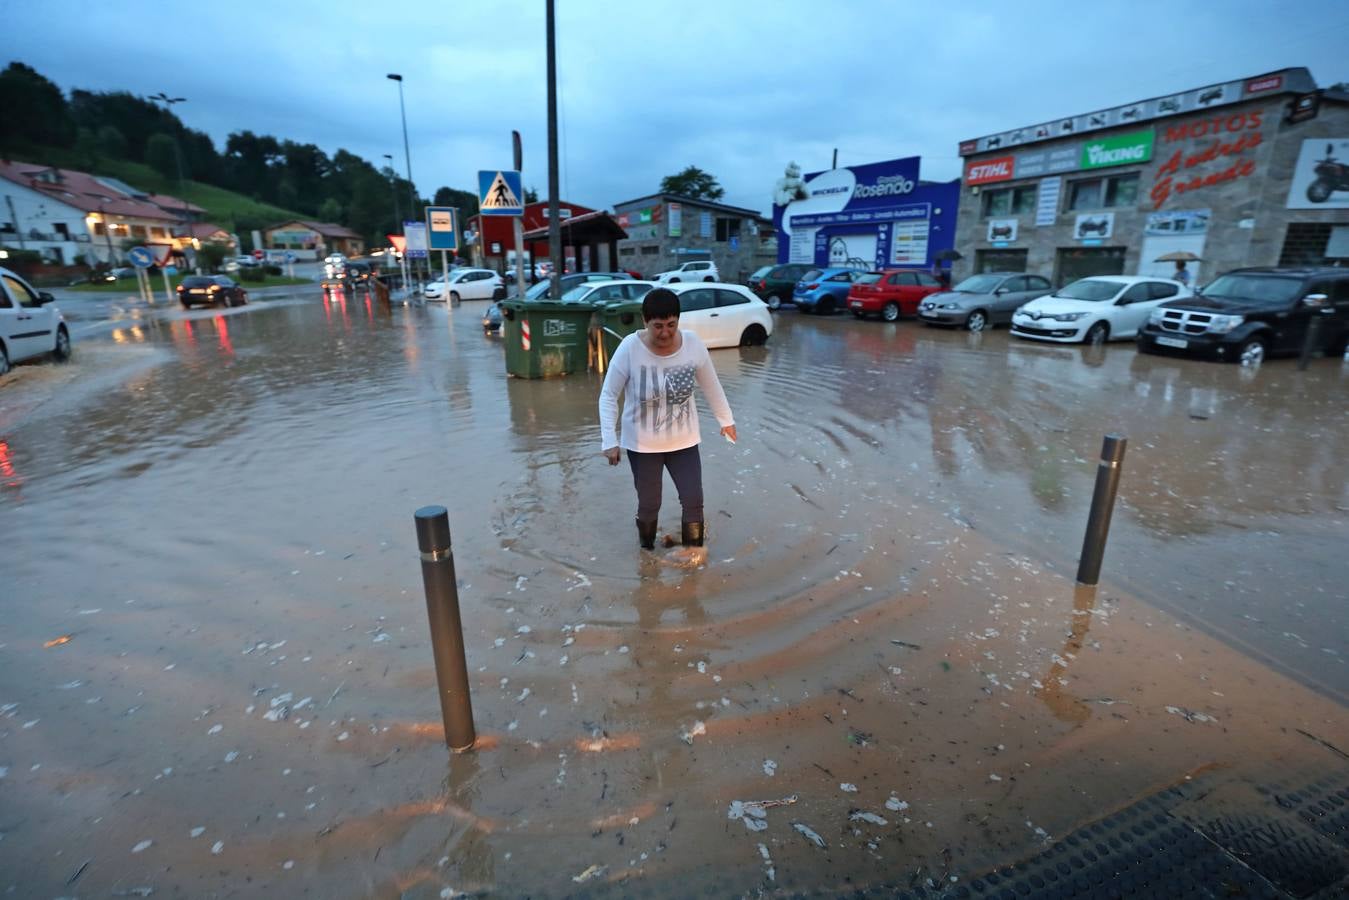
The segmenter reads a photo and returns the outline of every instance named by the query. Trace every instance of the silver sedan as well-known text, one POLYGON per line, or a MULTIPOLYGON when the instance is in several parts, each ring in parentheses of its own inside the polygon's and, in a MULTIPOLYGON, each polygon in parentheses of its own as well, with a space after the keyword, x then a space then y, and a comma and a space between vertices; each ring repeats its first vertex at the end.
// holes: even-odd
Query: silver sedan
POLYGON ((1049 281, 1041 276, 1002 272, 978 274, 965 279, 949 291, 931 295, 923 300, 918 309, 919 319, 929 324, 962 326, 971 331, 982 331, 1000 324, 1010 324, 1014 311, 1023 304, 1052 292, 1053 288, 1049 281))

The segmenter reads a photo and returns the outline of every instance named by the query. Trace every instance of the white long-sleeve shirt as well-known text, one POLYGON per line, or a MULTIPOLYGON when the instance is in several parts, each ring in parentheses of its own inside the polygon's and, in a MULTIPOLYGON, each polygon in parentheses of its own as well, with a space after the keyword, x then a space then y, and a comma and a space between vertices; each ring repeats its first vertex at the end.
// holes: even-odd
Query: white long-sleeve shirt
POLYGON ((701 441, 693 387, 700 387, 721 428, 734 424, 732 413, 706 347, 693 331, 681 330, 682 345, 676 353, 665 357, 653 353, 636 333, 625 336, 611 358, 600 396, 599 408, 603 450, 619 447, 635 452, 671 452, 697 445, 701 441), (624 394, 620 437, 618 400, 624 394))

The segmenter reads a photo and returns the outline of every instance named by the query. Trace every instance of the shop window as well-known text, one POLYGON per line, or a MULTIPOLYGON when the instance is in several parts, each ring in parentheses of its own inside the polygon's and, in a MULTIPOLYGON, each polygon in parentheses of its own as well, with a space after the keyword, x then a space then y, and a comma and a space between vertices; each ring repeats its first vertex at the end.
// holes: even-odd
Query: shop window
POLYGON ((113 237, 126 237, 130 236, 130 229, 126 224, 120 223, 111 223, 110 230, 113 237))
POLYGON ((1035 210, 1037 193, 1035 184, 983 191, 982 196, 982 214, 984 218, 1029 214, 1035 210))
POLYGON ((718 217, 716 220, 716 241, 721 242, 726 242, 732 237, 739 237, 740 233, 740 219, 736 218, 728 218, 718 217))
POLYGON ((1057 256, 1057 286, 1062 286, 1082 278, 1096 276, 1123 275, 1126 247, 1087 248, 1073 247, 1075 248, 1059 248, 1057 256))
POLYGON ((641 249, 641 254, 645 256, 648 255, 655 255, 659 253, 659 246, 643 246, 641 249))
POLYGON ((1327 256, 1333 225, 1330 223, 1289 223, 1278 264, 1282 266, 1312 266, 1329 265, 1335 263, 1327 256))
POLYGON ((131 233, 131 236, 139 238, 145 238, 147 235, 147 230, 146 226, 140 225, 132 225, 130 229, 131 233))
POLYGON ((620 256, 632 256, 636 254, 636 248, 632 247, 620 247, 619 252, 620 256))
POLYGON ((1069 201, 1069 211, 1103 209, 1136 206, 1138 201, 1139 177, 1138 172, 1122 175, 1074 181, 1070 184, 1069 201))
POLYGON ((1023 272, 1027 269, 1028 255, 1028 249, 992 249, 990 250, 976 250, 975 257, 974 274, 980 274, 988 272, 1023 272))

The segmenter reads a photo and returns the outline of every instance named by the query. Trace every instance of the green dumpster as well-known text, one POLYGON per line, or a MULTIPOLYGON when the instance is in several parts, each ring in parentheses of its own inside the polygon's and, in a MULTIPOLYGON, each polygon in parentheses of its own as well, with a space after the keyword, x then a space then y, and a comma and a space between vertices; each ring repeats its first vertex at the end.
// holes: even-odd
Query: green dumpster
POLYGON ((630 300, 604 305, 597 313, 598 324, 602 331, 603 350, 606 367, 623 338, 644 328, 641 300, 630 300))
POLYGON ((513 300, 502 303, 503 327, 507 374, 523 378, 540 378, 586 371, 589 328, 594 309, 592 304, 549 301, 531 301, 513 300))

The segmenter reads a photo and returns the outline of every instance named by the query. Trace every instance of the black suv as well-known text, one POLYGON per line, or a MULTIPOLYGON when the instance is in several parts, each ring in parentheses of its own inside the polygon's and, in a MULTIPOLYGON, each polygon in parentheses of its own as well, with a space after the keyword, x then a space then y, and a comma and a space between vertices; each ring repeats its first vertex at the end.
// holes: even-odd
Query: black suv
POLYGON ((793 294, 796 283, 810 270, 815 267, 811 264, 794 264, 790 263, 762 268, 754 272, 744 284, 769 306, 770 310, 778 310, 783 302, 793 302, 793 294))
POLYGON ((1155 308, 1137 338, 1140 351, 1179 354, 1257 364, 1267 356, 1298 354, 1303 349, 1313 319, 1318 320, 1313 349, 1337 356, 1344 353, 1349 332, 1349 269, 1327 268, 1243 268, 1221 275, 1193 297, 1166 302, 1155 308))

